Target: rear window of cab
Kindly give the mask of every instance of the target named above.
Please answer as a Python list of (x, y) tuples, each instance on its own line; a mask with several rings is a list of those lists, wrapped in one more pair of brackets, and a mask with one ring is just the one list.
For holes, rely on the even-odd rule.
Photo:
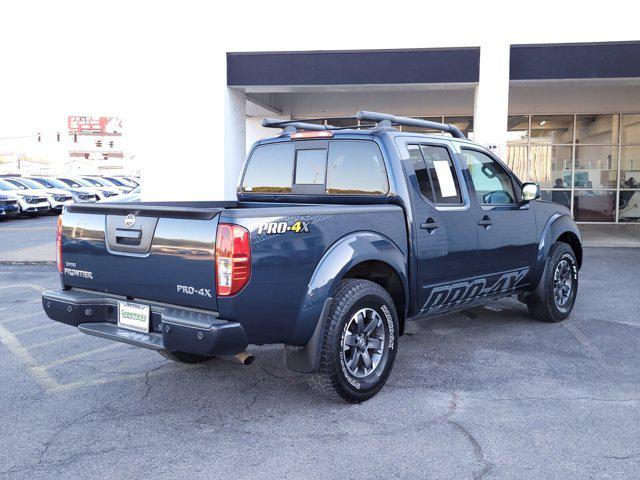
[(389, 184), (382, 154), (377, 144), (371, 141), (351, 140), (319, 140), (281, 143), (262, 145), (255, 148), (247, 162), (241, 186), (241, 193), (294, 194), (371, 195), (386, 195), (389, 190)]

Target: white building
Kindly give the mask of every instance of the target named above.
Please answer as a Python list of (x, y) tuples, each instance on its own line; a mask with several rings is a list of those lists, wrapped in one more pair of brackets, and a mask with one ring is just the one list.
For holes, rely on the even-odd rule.
[[(12, 5), (3, 43), (12, 46), (3, 59), (8, 71), (20, 71), (20, 76), (5, 76), (0, 117), (0, 138), (19, 127), (42, 131), (67, 112), (114, 112), (126, 119), (130, 148), (143, 165), (144, 198), (151, 199), (203, 199), (232, 198), (248, 144), (275, 131), (259, 127), (262, 116), (323, 118), (338, 124), (361, 108), (408, 116), (433, 117), (458, 124), (481, 144), (492, 145), (524, 180), (539, 180), (547, 197), (570, 205), (579, 221), (613, 222), (637, 220), (636, 172), (640, 170), (640, 52), (636, 7), (632, 2), (540, 2), (526, 7), (502, 2), (458, 2), (454, 5), (407, 2), (398, 5), (332, 1), (310, 4), (278, 4), (249, 1), (238, 5), (184, 1), (178, 6), (114, 1), (98, 16), (82, 8), (82, 3), (70, 2), (66, 8), (41, 2), (34, 16), (32, 6)], [(110, 54), (96, 55), (96, 41)], [(26, 24), (35, 34), (23, 35)], [(90, 37), (98, 31), (110, 34)]]

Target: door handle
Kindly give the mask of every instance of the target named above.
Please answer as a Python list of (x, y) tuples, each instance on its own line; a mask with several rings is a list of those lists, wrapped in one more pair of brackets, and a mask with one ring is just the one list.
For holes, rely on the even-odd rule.
[(488, 229), (493, 223), (489, 216), (485, 215), (482, 219), (478, 221), (478, 225), (481, 226), (482, 226), (486, 229)]
[(438, 228), (439, 228), (439, 224), (437, 224), (433, 218), (429, 217), (426, 221), (425, 223), (420, 224), (420, 228), (422, 229), (426, 229), (428, 233), (432, 233), (434, 231)]

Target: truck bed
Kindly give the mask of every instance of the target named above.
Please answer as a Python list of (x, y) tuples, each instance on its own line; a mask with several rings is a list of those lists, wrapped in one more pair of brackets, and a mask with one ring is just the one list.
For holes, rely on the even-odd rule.
[[(387, 204), (361, 205), (228, 202), (142, 202), (73, 205), (67, 208), (62, 218), (63, 283), (65, 287), (125, 296), (132, 300), (163, 302), (167, 304), (216, 312), (226, 320), (239, 322), (244, 326), (251, 343), (283, 342), (302, 343), (307, 340), (314, 325), (297, 325), (301, 301), (306, 296), (323, 256), (337, 241), (355, 233), (377, 235), (389, 240), (407, 257), (408, 251), (405, 217), (401, 207)], [(240, 225), (249, 230), (251, 247), (251, 278), (245, 288), (237, 294), (229, 297), (217, 297), (215, 291), (215, 245), (218, 222)], [(296, 222), (306, 227), (299, 231), (270, 229), (269, 225), (292, 225)], [(124, 224), (129, 215), (135, 216), (135, 225), (130, 228)], [(319, 305), (303, 305), (303, 309), (317, 309)]]

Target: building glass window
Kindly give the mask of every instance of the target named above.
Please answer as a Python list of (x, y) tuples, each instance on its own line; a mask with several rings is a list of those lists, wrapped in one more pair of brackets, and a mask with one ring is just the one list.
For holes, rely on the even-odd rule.
[(623, 146), (621, 149), (621, 160), (620, 183), (620, 188), (640, 189), (640, 146)]
[(619, 130), (618, 123), (619, 119), (618, 115), (602, 114), (596, 115), (576, 115), (576, 143), (591, 145), (612, 145), (618, 143), (618, 134)]
[(325, 120), (325, 124), (330, 125), (341, 128), (349, 127), (358, 128), (359, 126), (359, 120), (352, 118), (329, 118)]
[(640, 114), (604, 114), (522, 115), (509, 115), (508, 120), (507, 149), (506, 162), (518, 177), (524, 180), (536, 181), (541, 185), (541, 198), (561, 204), (570, 209), (578, 222), (640, 222)]
[(577, 221), (588, 222), (615, 222), (615, 209), (616, 191), (610, 191), (582, 190), (574, 192), (574, 216)]
[[(564, 205), (571, 210), (578, 222), (640, 222), (640, 113), (612, 113), (582, 114), (533, 115), (529, 114), (509, 115), (508, 120), (507, 145), (505, 162), (521, 181), (536, 181), (541, 185), (541, 198)], [(473, 138), (473, 116), (441, 116), (417, 117), (427, 120), (456, 125), (468, 138)], [(354, 126), (353, 119), (333, 118), (318, 122), (342, 126)], [(398, 128), (405, 132), (439, 134), (443, 132), (403, 126)], [(371, 126), (358, 122), (360, 128)]]
[(636, 222), (640, 221), (640, 190), (621, 190), (619, 194), (619, 211), (618, 218), (619, 222)]
[(542, 190), (541, 193), (541, 199), (552, 202), (557, 203), (571, 209), (571, 188), (564, 188), (566, 189)]
[(508, 124), (507, 141), (509, 145), (528, 145), (529, 139), (529, 115), (513, 115), (508, 117)]
[(530, 174), (527, 180), (538, 182), (542, 189), (562, 189), (571, 188), (573, 148), (572, 146), (565, 146), (551, 145), (547, 146), (539, 145), (531, 147), (531, 157)]
[(459, 128), (466, 137), (473, 140), (474, 136), (473, 128), (474, 124), (474, 120), (473, 116), (448, 116), (444, 118), (444, 123), (453, 125)]
[(630, 145), (640, 145), (640, 114), (623, 114), (621, 122), (621, 139), (623, 144)]
[[(442, 135), (443, 131), (427, 129), (421, 127), (401, 126), (400, 125), (399, 129), (404, 132), (423, 133)], [(443, 117), (439, 116), (440, 117), (416, 117), (416, 118), (429, 121), (441, 123), (443, 122)]]
[(525, 115), (508, 116), (507, 147), (505, 162), (516, 175), (520, 179), (525, 181), (530, 178), (529, 171), (529, 160), (528, 156), (529, 148), (529, 116)]
[(575, 156), (574, 181), (574, 187), (586, 189), (597, 188), (611, 188), (615, 189), (617, 184), (617, 157), (618, 147), (617, 146), (580, 146), (576, 147)]
[(533, 115), (531, 119), (531, 127), (530, 136), (532, 144), (545, 144), (549, 145), (556, 144), (569, 144), (573, 142), (574, 124), (574, 119), (573, 115)]

